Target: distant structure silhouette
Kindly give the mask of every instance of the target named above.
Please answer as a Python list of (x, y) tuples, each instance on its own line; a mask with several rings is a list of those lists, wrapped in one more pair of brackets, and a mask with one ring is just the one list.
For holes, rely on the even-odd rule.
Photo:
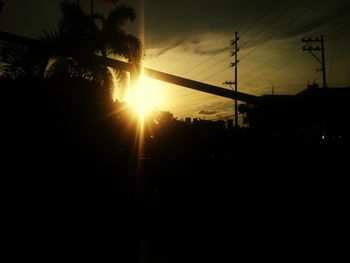
[(348, 136), (350, 133), (350, 113), (348, 103), (350, 96), (350, 87), (319, 89), (317, 84), (308, 85), (308, 88), (295, 95), (267, 95), (260, 97), (260, 101), (259, 105), (248, 109), (247, 115), (250, 127), (254, 129), (267, 131), (271, 134), (277, 132), (286, 136), (293, 136), (293, 139), (301, 138), (305, 140), (323, 140), (330, 139), (332, 143), (335, 142), (348, 140)]

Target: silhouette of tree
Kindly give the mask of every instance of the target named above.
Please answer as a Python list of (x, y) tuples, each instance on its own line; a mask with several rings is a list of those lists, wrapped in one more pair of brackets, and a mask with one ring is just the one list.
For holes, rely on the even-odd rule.
[(174, 117), (174, 114), (168, 111), (155, 110), (147, 119), (147, 124), (151, 131), (156, 134), (159, 135), (167, 133), (170, 131), (174, 130), (178, 122), (176, 117)]
[(7, 78), (16, 79), (22, 77), (43, 77), (47, 69), (49, 60), (51, 55), (48, 51), (33, 47), (24, 47), (20, 45), (5, 43), (3, 43), (0, 50), (0, 75)]
[(66, 0), (60, 3), (62, 17), (58, 24), (58, 29), (54, 28), (44, 31), (40, 38), (49, 48), (45, 50), (33, 47), (24, 47), (16, 45), (7, 44), (3, 44), (0, 52), (2, 64), (1, 67), (2, 75), (9, 76), (14, 78), (24, 76), (37, 76), (53, 78), (75, 78), (93, 81), (105, 86), (110, 84), (113, 74), (124, 76), (117, 70), (113, 69), (109, 69), (105, 66), (98, 63), (94, 60), (94, 55), (99, 55), (106, 57), (113, 55), (126, 59), (130, 63), (139, 63), (143, 55), (141, 41), (136, 37), (125, 32), (123, 27), (127, 21), (132, 22), (137, 17), (134, 9), (124, 4), (117, 5), (105, 16), (102, 14), (86, 14), (78, 3)]
[[(110, 69), (98, 64), (94, 61), (93, 55), (99, 55), (106, 57), (113, 55), (126, 59), (130, 63), (139, 63), (142, 58), (142, 48), (141, 41), (136, 37), (126, 33), (122, 28), (127, 20), (131, 22), (136, 18), (135, 10), (124, 4), (117, 5), (111, 10), (107, 16), (100, 14), (85, 14), (80, 5), (70, 1), (62, 1), (60, 6), (63, 16), (59, 22), (58, 27), (58, 31), (53, 30), (44, 32), (42, 37), (44, 41), (49, 42), (61, 49), (72, 57), (62, 57), (56, 58), (52, 66), (53, 71), (50, 73), (65, 72), (70, 72), (72, 77), (77, 77), (96, 81), (103, 84), (106, 81), (111, 78)], [(115, 73), (119, 73), (117, 69)]]
[(174, 116), (174, 114), (168, 111), (156, 111), (153, 116), (153, 121), (156, 125), (163, 126), (167, 126), (173, 124), (176, 120), (176, 118)]

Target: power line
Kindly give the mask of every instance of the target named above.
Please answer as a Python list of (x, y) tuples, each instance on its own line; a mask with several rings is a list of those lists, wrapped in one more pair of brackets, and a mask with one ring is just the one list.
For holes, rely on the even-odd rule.
[(245, 30), (243, 32), (241, 35), (241, 39), (244, 36), (253, 28), (272, 12), (278, 5), (281, 1), (282, 0), (278, 0), (277, 4), (274, 2), (268, 6), (258, 18)]
[[(270, 75), (277, 73), (277, 72), (285, 70), (287, 67), (288, 66), (296, 61), (300, 58), (303, 53), (301, 52), (295, 55), (295, 56), (291, 58), (287, 61), (279, 68), (277, 68), (274, 72), (270, 72), (272, 73), (267, 75), (267, 76)], [(254, 87), (256, 88), (252, 88), (248, 89), (248, 91), (253, 91), (257, 90), (270, 88), (271, 87), (264, 88), (258, 87)], [(247, 92), (247, 90), (243, 90), (245, 91), (243, 92)], [(254, 83), (254, 78), (253, 81)]]
[[(256, 77), (260, 78), (264, 76), (263, 74), (270, 75), (279, 71), (285, 66), (290, 64), (296, 60), (303, 53), (295, 51), (299, 48), (294, 47), (294, 49), (287, 51), (287, 53), (274, 58), (270, 60), (266, 63), (264, 63), (264, 69), (259, 73), (258, 67), (255, 67), (255, 70), (251, 70), (243, 75), (246, 76), (253, 73), (253, 77), (256, 78)], [(295, 16), (290, 19), (287, 23), (280, 27), (279, 31), (272, 34), (266, 39), (263, 41), (262, 45), (266, 43), (277, 34), (284, 28), (289, 24), (294, 22), (313, 8), (315, 1), (313, 3), (302, 10)], [(334, 29), (334, 23), (332, 22), (325, 26), (330, 27), (326, 33), (339, 32), (343, 29), (349, 25), (347, 23), (343, 23), (341, 27), (338, 26)], [(227, 70), (221, 69), (206, 77), (202, 81), (209, 79), (214, 76), (220, 73), (223, 74)], [(202, 71), (198, 73), (199, 75), (216, 66), (226, 60), (225, 58), (213, 64), (209, 68)], [(249, 52), (249, 54), (246, 54), (242, 57), (245, 58), (247, 57), (252, 53), (259, 47), (255, 47), (254, 49)], [(315, 32), (321, 31), (323, 27), (321, 29), (317, 29), (310, 32)], [(266, 15), (261, 15), (266, 18)]]
[[(265, 84), (271, 85), (271, 83), (270, 83), (265, 79), (263, 75), (260, 76), (259, 74), (258, 77), (261, 81), (267, 83)], [(248, 61), (248, 60), (243, 61), (247, 64), (251, 71), (254, 71), (253, 67), (251, 65)], [(243, 78), (242, 76), (241, 78)]]
[(302, 54), (301, 50), (287, 59), (282, 61), (275, 67), (267, 70), (259, 74), (252, 77), (251, 78), (253, 81), (258, 78), (264, 76), (264, 77), (271, 76), (276, 73), (284, 69), (292, 63), (296, 61)]
[[(256, 67), (243, 75), (243, 78), (249, 75), (254, 74), (254, 78), (257, 75), (261, 75), (261, 77), (263, 73), (268, 73), (276, 67), (280, 66), (284, 61), (288, 60), (289, 56), (291, 56), (295, 55), (295, 51), (300, 49), (299, 48), (299, 44), (292, 49), (289, 47), (283, 51), (282, 50), (283, 55), (282, 56), (278, 56), (265, 62), (262, 66), (265, 68), (261, 71)], [(326, 25), (330, 28), (327, 32), (333, 32), (334, 30), (334, 22), (332, 22)], [(325, 31), (321, 29), (317, 29), (312, 31), (313, 32), (319, 32)], [(342, 29), (348, 25), (344, 22), (341, 28)], [(337, 26), (338, 23), (335, 24), (338, 29), (337, 31), (339, 31), (339, 26)], [(290, 50), (290, 51), (287, 50), (291, 49)]]
[[(202, 60), (193, 66), (189, 68), (184, 72), (183, 71), (182, 75), (186, 75), (192, 72), (202, 65), (206, 63), (212, 59), (212, 58), (216, 57), (222, 53), (220, 51), (219, 53), (213, 54), (206, 58)], [(222, 47), (226, 49), (229, 49), (229, 47), (227, 46)], [(210, 66), (206, 69), (209, 70), (211, 66)], [(200, 71), (201, 72), (200, 74), (204, 73), (201, 71)], [(198, 74), (199, 73), (195, 74), (198, 75)], [(206, 71), (205, 69), (204, 72)]]
[(188, 74), (199, 67), (200, 65), (204, 64), (209, 61), (214, 57), (220, 54), (214, 54), (216, 55), (212, 55), (206, 58), (198, 63), (191, 67), (186, 71), (182, 73), (182, 75), (186, 75)]
[(325, 0), (316, 0), (312, 2), (312, 3), (291, 19), (281, 27), (280, 26), (279, 30), (274, 32), (258, 46), (256, 46), (241, 58), (242, 60), (246, 57), (250, 55), (277, 35), (282, 31), (288, 26), (290, 26), (291, 23), (295, 23), (294, 22), (302, 17), (309, 11), (315, 7), (315, 4), (321, 1), (323, 2)]
[(281, 11), (277, 17), (274, 17), (272, 21), (260, 29), (258, 34), (255, 38), (250, 41), (249, 41), (244, 45), (241, 47), (244, 48), (247, 46), (248, 43), (250, 46), (255, 46), (260, 42), (259, 39), (263, 39), (262, 34), (273, 26), (281, 17), (286, 16), (287, 13), (290, 12), (290, 11), (296, 3), (297, 2), (293, 1)]
[(259, 76), (271, 74), (272, 71), (273, 73), (275, 69), (278, 69), (291, 59), (295, 57), (298, 54), (302, 52), (300, 50), (296, 50), (294, 51), (293, 51), (286, 56), (282, 57), (262, 70), (259, 74), (255, 74), (258, 75), (260, 75)]
[(300, 51), (281, 64), (280, 65), (280, 66), (271, 71), (266, 73), (267, 76), (270, 76), (278, 72), (287, 68), (287, 66), (288, 66), (296, 61), (301, 57), (303, 53)]
[[(282, 55), (277, 56), (272, 58), (258, 66), (254, 69), (244, 74), (242, 77), (251, 76), (252, 74), (257, 75), (258, 75), (275, 66), (277, 66), (286, 59), (288, 59), (288, 57), (294, 54), (294, 52), (298, 51), (299, 50), (299, 46), (298, 46), (293, 49), (290, 47), (287, 48), (281, 51)], [(264, 67), (263, 68), (262, 70), (257, 69), (260, 67)], [(243, 63), (245, 61), (244, 59)]]
[[(229, 68), (227, 66), (226, 70), (221, 69), (221, 68), (210, 75), (205, 77), (206, 78), (201, 79), (201, 81), (205, 81), (213, 77), (213, 76), (217, 76), (219, 73), (220, 75), (226, 72)], [(283, 59), (285, 57), (291, 54), (292, 53), (288, 53), (282, 56), (282, 57), (273, 58), (268, 61), (268, 63), (270, 63), (273, 65), (277, 64), (281, 62), (281, 58)], [(243, 78), (243, 79), (248, 75), (253, 73), (251, 72), (247, 72), (249, 73), (245, 73), (241, 78)], [(294, 52), (298, 50), (300, 51), (299, 48), (300, 48), (298, 45), (298, 47), (291, 51), (292, 52)], [(256, 72), (254, 76), (259, 75), (261, 76), (263, 74), (258, 74)], [(221, 61), (219, 61), (220, 63), (227, 59), (225, 58)], [(289, 48), (285, 49), (287, 50), (281, 51), (283, 52), (287, 51)], [(266, 63), (264, 63), (265, 65), (266, 68)], [(264, 70), (262, 72), (266, 70), (264, 68)], [(204, 70), (204, 72), (206, 71), (208, 70)], [(217, 62), (216, 64), (218, 64)], [(282, 61), (283, 63), (283, 60)]]
[[(302, 53), (299, 48), (297, 46), (298, 52), (295, 52), (295, 49), (292, 49), (290, 52), (285, 55), (283, 55), (278, 58), (262, 71), (252, 77), (253, 80), (257, 78), (259, 78), (264, 75), (268, 75), (266, 76), (272, 75), (287, 67), (289, 65), (294, 62), (300, 57)], [(332, 32), (337, 31), (337, 29), (331, 28), (326, 32)], [(254, 72), (254, 71), (250, 71), (243, 76), (246, 76)], [(332, 22), (329, 25), (333, 26)], [(316, 30), (321, 32), (321, 29)], [(256, 73), (258, 71), (256, 70), (255, 70)]]
[(227, 68), (223, 70), (221, 69), (204, 78), (203, 77), (200, 81), (204, 82), (205, 81), (210, 79), (215, 76), (220, 76), (231, 68), (228, 67)]
[[(225, 58), (221, 59), (213, 64), (211, 65), (207, 68), (195, 74), (198, 76), (204, 73), (209, 70), (210, 70), (214, 67), (222, 63), (227, 60), (226, 56)], [(222, 72), (222, 69), (221, 70)]]
[[(331, 54), (329, 67), (328, 80), (330, 81), (333, 69), (333, 67), (334, 59), (337, 47), (339, 36), (340, 35), (336, 35), (336, 36), (333, 48)], [(342, 9), (341, 6), (341, 0), (338, 0), (337, 3), (338, 10), (338, 14), (340, 13)]]

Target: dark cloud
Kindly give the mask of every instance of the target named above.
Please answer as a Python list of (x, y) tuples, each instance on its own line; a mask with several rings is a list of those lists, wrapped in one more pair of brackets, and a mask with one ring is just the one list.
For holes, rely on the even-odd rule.
[(214, 115), (218, 113), (217, 111), (212, 111), (202, 110), (197, 114), (204, 115), (208, 115), (206, 116)]
[[(350, 1), (344, 0), (264, 0), (219, 0), (215, 1), (209, 0), (196, 1), (192, 0), (161, 1), (157, 0), (120, 0), (136, 8), (138, 20), (127, 27), (135, 34), (140, 35), (144, 31), (146, 48), (161, 48), (160, 55), (170, 48), (177, 46), (192, 48), (192, 52), (200, 55), (213, 54), (222, 52), (223, 48), (209, 46), (205, 47), (200, 46), (202, 40), (199, 36), (208, 33), (231, 36), (235, 30), (242, 34), (247, 47), (258, 45), (270, 40), (300, 35), (307, 33), (315, 29), (319, 29), (337, 19), (349, 16)], [(37, 37), (44, 29), (56, 24), (60, 14), (58, 7), (60, 0), (1, 0), (7, 4), (0, 17), (0, 29), (28, 36)], [(110, 9), (110, 5), (105, 4), (101, 1), (95, 0), (95, 8), (97, 12), (103, 12)], [(90, 0), (80, 0), (88, 12)]]
[(224, 47), (212, 48), (208, 47), (208, 48), (197, 47), (192, 50), (193, 52), (194, 53), (200, 55), (211, 55), (220, 53), (226, 51), (230, 50), (229, 47)]
[(278, 27), (274, 29), (276, 33), (274, 38), (285, 38), (309, 34), (316, 33), (325, 33), (333, 30), (339, 25), (344, 23), (349, 22), (350, 14), (348, 10), (350, 10), (350, 2), (346, 2), (341, 0), (333, 1), (324, 0), (317, 2), (316, 6), (312, 1), (299, 8), (295, 11), (295, 15), (289, 17), (284, 21)]
[[(245, 39), (249, 40), (253, 39), (251, 45), (256, 45), (266, 41), (281, 38), (286, 38), (308, 32), (313, 29), (320, 28), (334, 20), (347, 15), (350, 8), (350, 2), (339, 0), (314, 0), (310, 1), (298, 0), (268, 0), (264, 1), (256, 0), (235, 1), (229, 0), (220, 0), (216, 1), (208, 0), (196, 1), (182, 0), (172, 1), (144, 0), (146, 47), (157, 47), (169, 42), (169, 40), (178, 38), (190, 40), (192, 44), (200, 44), (199, 40), (196, 36), (206, 33), (225, 34), (230, 35), (236, 30), (245, 35)], [(198, 48), (193, 51), (199, 54), (211, 54), (222, 50), (205, 50)], [(140, 0), (131, 0), (129, 4), (140, 6)]]
[(181, 37), (192, 38), (199, 34), (207, 32), (224, 32), (229, 34), (249, 21), (264, 4), (262, 1), (255, 1), (256, 8), (252, 9), (249, 16), (242, 14), (247, 14), (251, 7), (247, 5), (242, 1), (223, 0), (219, 1), (211, 1), (207, 0), (197, 1), (180, 0), (176, 1), (166, 1), (148, 0), (145, 4), (145, 21), (146, 46), (153, 46), (173, 38)]

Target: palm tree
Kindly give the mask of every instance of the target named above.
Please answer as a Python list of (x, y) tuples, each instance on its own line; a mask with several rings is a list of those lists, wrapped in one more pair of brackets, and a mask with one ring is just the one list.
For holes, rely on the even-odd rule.
[(3, 43), (0, 49), (0, 75), (7, 78), (16, 79), (24, 77), (40, 78), (44, 76), (46, 71), (48, 67), (48, 62), (52, 54), (47, 50), (41, 49), (37, 47), (25, 47), (20, 45), (8, 43)]
[[(125, 33), (123, 27), (127, 21), (133, 22), (136, 17), (135, 10), (124, 4), (117, 5), (111, 10), (107, 16), (100, 14), (85, 14), (79, 4), (69, 1), (62, 1), (60, 7), (63, 15), (58, 25), (58, 30), (45, 31), (42, 37), (44, 41), (53, 44), (55, 51), (60, 49), (70, 56), (56, 56), (53, 63), (51, 64), (48, 76), (55, 77), (59, 77), (66, 76), (76, 78), (85, 79), (96, 82), (103, 86), (107, 86), (112, 87), (113, 78), (116, 76), (120, 79), (125, 78), (125, 74), (117, 69), (112, 69), (96, 63), (94, 59), (94, 55), (99, 55), (104, 57), (115, 56), (126, 59), (130, 63), (137, 64), (141, 61), (143, 54), (141, 41), (135, 36)], [(125, 83), (125, 81), (119, 81), (119, 83)]]
[[(60, 4), (62, 16), (58, 24), (58, 29), (53, 28), (43, 33), (40, 39), (50, 47), (51, 55), (36, 48), (23, 48), (12, 45), (3, 45), (0, 54), (2, 62), (2, 71), (14, 77), (25, 75), (30, 75), (43, 76), (58, 78), (63, 77), (84, 79), (97, 82), (104, 85), (106, 82), (110, 81), (112, 77), (110, 69), (102, 65), (97, 64), (94, 59), (95, 54), (105, 57), (112, 55), (126, 59), (130, 63), (139, 63), (143, 57), (141, 41), (136, 37), (126, 33), (123, 29), (124, 24), (128, 21), (133, 22), (136, 17), (135, 10), (124, 4), (117, 5), (111, 10), (107, 16), (100, 14), (86, 14), (78, 3), (67, 0), (63, 0)], [(115, 73), (122, 76), (118, 70), (114, 69)]]

